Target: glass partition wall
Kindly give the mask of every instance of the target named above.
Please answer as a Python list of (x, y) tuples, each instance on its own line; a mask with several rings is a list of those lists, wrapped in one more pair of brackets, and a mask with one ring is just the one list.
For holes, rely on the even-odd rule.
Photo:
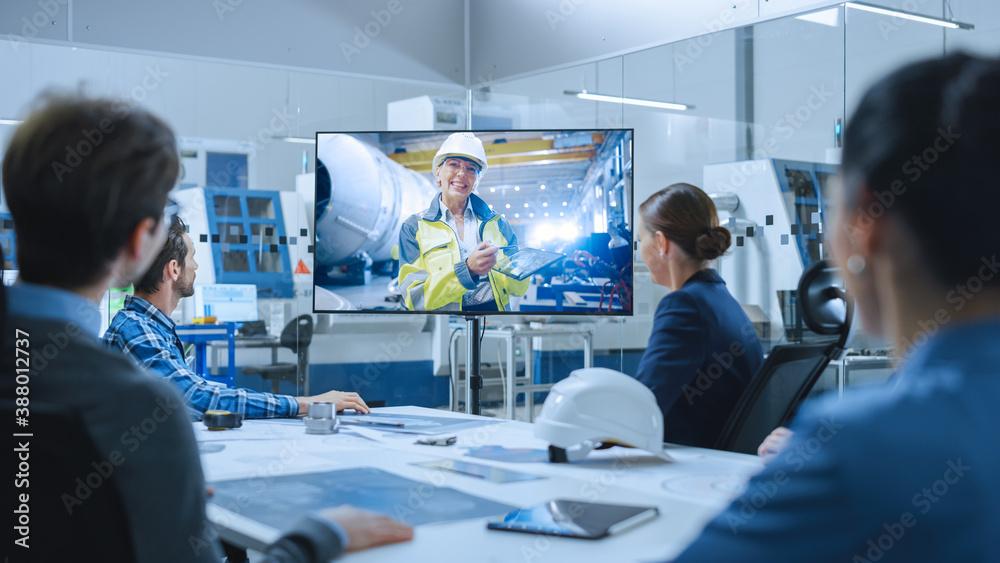
[[(975, 23), (976, 30), (952, 30), (917, 21), (838, 6), (702, 36), (599, 61), (513, 80), (482, 84), (472, 92), (472, 114), (498, 112), (514, 115), (520, 127), (612, 126), (634, 128), (634, 207), (665, 185), (681, 182), (697, 185), (716, 198), (720, 220), (734, 235), (731, 250), (713, 264), (752, 320), (767, 350), (775, 345), (818, 339), (804, 326), (797, 308), (797, 283), (806, 266), (830, 254), (825, 238), (829, 202), (836, 191), (843, 127), (860, 96), (876, 80), (904, 63), (961, 49), (995, 55), (1000, 52), (1000, 14), (982, 2), (921, 2), (918, 13)], [(635, 257), (634, 317), (612, 322), (596, 320), (595, 347), (599, 364), (633, 374), (651, 332), (653, 311), (668, 289), (653, 284), (637, 250)], [(887, 375), (892, 351), (857, 328), (848, 346), (872, 360), (870, 373), (853, 372), (852, 383), (881, 382)], [(821, 391), (844, 385), (843, 363), (833, 365), (816, 388)], [(580, 93), (606, 96), (599, 100)]]
[[(463, 337), (461, 325), (440, 316), (398, 317), (312, 314), (313, 136), (316, 131), (368, 131), (404, 128), (390, 120), (390, 103), (425, 97), (450, 107), (471, 127), (527, 129), (634, 128), (633, 160), (625, 174), (634, 194), (629, 202), (622, 187), (607, 186), (586, 197), (612, 199), (631, 213), (656, 190), (681, 181), (716, 195), (721, 222), (734, 234), (732, 250), (713, 264), (753, 321), (766, 346), (811, 339), (797, 315), (795, 287), (804, 267), (829, 254), (824, 235), (844, 123), (865, 88), (888, 71), (908, 61), (958, 50), (1000, 53), (1000, 29), (994, 9), (979, 1), (923, 3), (920, 11), (940, 18), (943, 5), (953, 18), (977, 24), (976, 31), (948, 30), (919, 22), (837, 7), (697, 37), (604, 60), (513, 79), (463, 86), (380, 80), (29, 43), (0, 51), (0, 67), (10, 79), (0, 91), (0, 118), (23, 117), (38, 94), (51, 88), (78, 89), (144, 106), (165, 118), (178, 133), (184, 171), (177, 191), (200, 264), (196, 280), (207, 285), (256, 285), (256, 323), (245, 325), (233, 355), (236, 386), (297, 395), (335, 389), (359, 392), (373, 405), (457, 406), (464, 394), (451, 380), (451, 363), (464, 363), (464, 345), (451, 357), (453, 341)], [(505, 378), (530, 376), (535, 383), (553, 383), (585, 363), (581, 335), (538, 336), (530, 332), (552, 318), (488, 318), (488, 328), (505, 327), (516, 332), (511, 341), (483, 340), (484, 407), (501, 407)], [(593, 364), (633, 374), (652, 330), (653, 313), (667, 289), (653, 284), (638, 252), (634, 252), (633, 316), (620, 319), (577, 317), (570, 320), (593, 339)], [(206, 344), (207, 371), (225, 376), (230, 365), (228, 343), (224, 341)], [(184, 325), (205, 314), (206, 294), (183, 300), (172, 316)], [(292, 376), (271, 381), (254, 369), (277, 362), (292, 364)], [(881, 351), (884, 345), (857, 332), (852, 347)], [(4, 231), (5, 261), (16, 267), (11, 233)], [(124, 293), (116, 290), (105, 306), (110, 318), (121, 305)], [(310, 340), (294, 322), (305, 315), (313, 322)], [(606, 223), (582, 226), (590, 233), (607, 232)], [(0, 137), (6, 142), (13, 125), (0, 125)], [(678, 104), (683, 107), (651, 107), (648, 102)], [(820, 387), (836, 385), (833, 373)]]

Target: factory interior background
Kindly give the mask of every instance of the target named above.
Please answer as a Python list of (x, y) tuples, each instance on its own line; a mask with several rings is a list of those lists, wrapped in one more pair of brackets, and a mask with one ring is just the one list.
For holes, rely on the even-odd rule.
[[(720, 221), (734, 233), (734, 247), (714, 264), (754, 323), (766, 346), (811, 339), (795, 312), (794, 291), (805, 266), (829, 254), (824, 242), (825, 201), (835, 188), (841, 129), (864, 90), (875, 80), (907, 61), (960, 51), (995, 55), (1000, 47), (1000, 5), (990, 0), (908, 0), (903, 9), (975, 24), (975, 29), (948, 29), (825, 2), (698, 2), (678, 21), (668, 3), (641, 1), (624, 12), (612, 3), (555, 0), (323, 3), (259, 5), (246, 2), (99, 3), (17, 1), (0, 5), (0, 140), (4, 144), (35, 98), (50, 88), (77, 89), (144, 106), (163, 117), (178, 134), (184, 172), (175, 193), (197, 248), (199, 284), (255, 284), (256, 315), (268, 333), (276, 335), (295, 317), (312, 314), (317, 329), (309, 350), (309, 386), (360, 392), (370, 404), (459, 407), (461, 396), (451, 377), (452, 365), (463, 363), (462, 322), (444, 315), (313, 313), (317, 218), (315, 209), (316, 133), (481, 130), (632, 130), (631, 152), (617, 181), (603, 184), (590, 166), (518, 174), (489, 187), (558, 190), (554, 196), (598, 209), (633, 208), (658, 189), (677, 182), (693, 183), (711, 194), (736, 194), (738, 201), (720, 198)], [(633, 257), (632, 315), (511, 315), (487, 317), (488, 327), (560, 324), (570, 331), (560, 335), (483, 341), (484, 407), (502, 404), (501, 378), (512, 376), (506, 346), (514, 346), (513, 370), (543, 383), (556, 381), (584, 364), (584, 335), (593, 339), (594, 364), (633, 374), (652, 327), (652, 314), (666, 290), (653, 284), (636, 250)], [(829, 367), (814, 393), (879, 382), (887, 376), (891, 350), (857, 330), (849, 346), (862, 354)], [(573, 241), (609, 241), (614, 222), (631, 218), (612, 213), (579, 223)], [(358, 247), (345, 288), (385, 290), (386, 276), (367, 271)], [(0, 205), (4, 270), (16, 270), (15, 233), (5, 206)], [(240, 348), (236, 366), (269, 362), (270, 350)], [(270, 391), (270, 383), (237, 371), (236, 386)], [(174, 319), (187, 323), (197, 313), (194, 297), (180, 305)], [(109, 293), (102, 308), (109, 320), (123, 298), (121, 291)], [(679, 104), (670, 108), (623, 104), (621, 98)], [(306, 382), (302, 372), (298, 381), (281, 382), (281, 392), (295, 394)], [(211, 369), (224, 371), (228, 358), (216, 348)], [(295, 29), (275, 28), (274, 21), (300, 21)], [(559, 239), (562, 227), (552, 227), (543, 236)], [(580, 98), (587, 93), (611, 97), (611, 101)]]

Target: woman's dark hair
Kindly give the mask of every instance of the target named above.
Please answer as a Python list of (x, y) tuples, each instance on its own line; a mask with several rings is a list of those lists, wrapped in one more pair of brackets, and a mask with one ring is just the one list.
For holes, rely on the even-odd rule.
[(891, 213), (906, 225), (932, 273), (944, 287), (979, 278), (983, 285), (1000, 286), (1000, 277), (988, 268), (989, 278), (981, 274), (982, 267), (993, 264), (1000, 245), (1000, 188), (997, 177), (997, 163), (1000, 158), (1000, 60), (955, 54), (906, 66), (878, 82), (864, 95), (845, 132), (843, 165), (846, 210), (857, 210), (872, 220)]
[(692, 258), (702, 260), (712, 260), (724, 254), (731, 244), (731, 235), (727, 229), (719, 226), (716, 207), (710, 197), (702, 190), (692, 185), (684, 183), (677, 183), (662, 189), (651, 196), (640, 205), (639, 212), (644, 223), (651, 232), (659, 231), (669, 240), (677, 244)]
[(48, 95), (42, 98), (42, 107), (27, 119), (15, 132), (4, 156), (2, 168), (3, 188), (16, 232), (17, 259), (21, 277), (24, 281), (66, 288), (86, 287), (110, 274), (111, 261), (118, 255), (137, 226), (146, 218), (161, 220), (168, 193), (176, 181), (179, 169), (179, 158), (174, 134), (162, 120), (124, 100), (94, 99), (76, 95)]
[(165, 244), (152, 264), (139, 281), (134, 284), (135, 291), (147, 294), (152, 294), (159, 290), (162, 284), (164, 267), (172, 260), (176, 260), (183, 272), (187, 254), (187, 246), (185, 241), (186, 225), (180, 218), (175, 216), (168, 230)]

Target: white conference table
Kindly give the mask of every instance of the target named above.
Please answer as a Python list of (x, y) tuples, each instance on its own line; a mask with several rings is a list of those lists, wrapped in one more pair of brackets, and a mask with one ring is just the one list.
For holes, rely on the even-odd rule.
[[(532, 437), (532, 424), (486, 418), (490, 424), (457, 432), (457, 443), (451, 447), (415, 445), (416, 435), (391, 433), (371, 427), (341, 425), (339, 434), (307, 436), (302, 419), (246, 421), (240, 429), (211, 432), (197, 422), (194, 431), (204, 451), (201, 458), (207, 482), (255, 477), (264, 485), (272, 477), (370, 466), (429, 485), (419, 494), (430, 495), (437, 486), (446, 487), (521, 508), (557, 498), (596, 502), (658, 506), (660, 517), (620, 534), (596, 541), (487, 530), (486, 518), (416, 526), (413, 541), (345, 555), (347, 562), (382, 561), (540, 562), (579, 561), (650, 562), (673, 558), (689, 544), (708, 520), (730, 502), (748, 477), (761, 469), (762, 463), (754, 456), (687, 447), (669, 449), (676, 462), (668, 463), (638, 450), (617, 447), (591, 453), (586, 460), (570, 464), (498, 462), (464, 456), (468, 447), (496, 445), (512, 448), (544, 448), (548, 445)], [(258, 550), (280, 537), (282, 531), (238, 515), (239, 507), (228, 510), (210, 503), (207, 514), (224, 539)], [(457, 473), (414, 466), (410, 463), (443, 458), (457, 459), (546, 476), (539, 480), (497, 483)], [(373, 410), (382, 413), (484, 419), (463, 414), (416, 407), (394, 407)]]

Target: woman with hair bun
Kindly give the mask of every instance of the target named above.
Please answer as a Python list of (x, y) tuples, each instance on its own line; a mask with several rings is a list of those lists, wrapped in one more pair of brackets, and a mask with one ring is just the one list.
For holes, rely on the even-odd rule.
[(637, 379), (653, 391), (664, 417), (664, 441), (691, 446), (712, 447), (746, 386), (763, 361), (762, 349), (753, 325), (737, 301), (732, 297), (718, 273), (709, 267), (709, 262), (723, 255), (732, 242), (729, 230), (719, 226), (716, 209), (710, 197), (694, 185), (679, 183), (660, 190), (640, 205), (638, 234), (641, 258), (650, 270), (653, 282), (671, 289), (660, 303), (655, 314), (653, 330), (636, 374)]

